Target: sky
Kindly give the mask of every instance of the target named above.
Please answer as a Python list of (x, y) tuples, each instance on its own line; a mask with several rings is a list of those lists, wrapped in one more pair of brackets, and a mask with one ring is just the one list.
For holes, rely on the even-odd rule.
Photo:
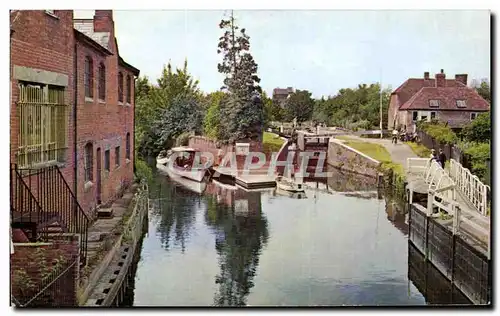
[[(469, 79), (490, 79), (490, 12), (481, 10), (469, 11), (326, 11), (301, 11), (285, 10), (251, 11), (235, 10), (238, 25), (245, 28), (250, 38), (251, 52), (258, 65), (258, 72), (262, 88), (270, 95), (275, 87), (290, 87), (311, 91), (314, 97), (335, 95), (340, 88), (354, 88), (359, 84), (381, 82), (384, 87), (395, 89), (408, 78), (421, 78), (426, 70), (433, 76), (443, 68), (448, 79), (459, 73), (467, 73)], [(141, 70), (141, 74), (155, 82), (162, 71), (162, 67), (170, 61), (174, 67), (182, 67), (184, 60), (188, 59), (188, 69), (192, 76), (200, 81), (199, 88), (205, 92), (217, 91), (222, 85), (223, 76), (217, 72), (217, 64), (222, 58), (217, 52), (218, 39), (224, 33), (218, 28), (219, 20), (230, 11), (200, 10), (164, 11), (114, 10), (115, 31), (121, 57), (134, 66)], [(75, 18), (92, 18), (95, 11), (87, 10), (75, 10)]]

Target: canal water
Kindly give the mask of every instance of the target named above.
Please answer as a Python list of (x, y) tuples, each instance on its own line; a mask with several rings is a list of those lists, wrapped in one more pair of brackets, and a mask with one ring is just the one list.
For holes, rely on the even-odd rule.
[[(311, 181), (304, 196), (289, 196), (273, 189), (259, 192), (251, 192), (215, 182), (210, 182), (200, 195), (200, 189), (171, 179), (156, 171), (151, 186), (151, 207), (148, 231), (144, 237), (133, 288), (129, 292), (130, 306), (260, 306), (423, 305), (430, 303), (422, 293), (426, 293), (425, 277), (415, 281), (409, 279), (408, 218), (392, 200), (377, 193), (375, 183), (349, 175), (338, 174), (325, 181)], [(436, 295), (438, 304), (452, 303), (451, 291), (445, 290)]]

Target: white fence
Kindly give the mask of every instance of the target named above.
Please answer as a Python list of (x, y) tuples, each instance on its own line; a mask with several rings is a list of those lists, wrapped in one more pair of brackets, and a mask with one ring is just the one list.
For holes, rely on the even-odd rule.
[(478, 211), (480, 213), (485, 216), (488, 216), (487, 211), (488, 207), (487, 202), (487, 198), (489, 186), (483, 184), (477, 176), (472, 174), (469, 170), (465, 168), (459, 163), (452, 158), (450, 161), (450, 169), (449, 174), (456, 184), (458, 189), (472, 204)]

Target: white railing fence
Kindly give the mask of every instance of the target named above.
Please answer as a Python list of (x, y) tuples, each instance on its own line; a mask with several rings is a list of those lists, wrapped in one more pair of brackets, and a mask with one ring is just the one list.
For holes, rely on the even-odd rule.
[(449, 173), (451, 178), (456, 182), (457, 188), (472, 204), (478, 211), (480, 213), (485, 216), (488, 216), (487, 211), (488, 208), (487, 201), (489, 186), (488, 186), (481, 182), (479, 178), (471, 173), (469, 169), (465, 168), (458, 162), (451, 158), (450, 163), (450, 168)]
[(408, 158), (407, 161), (407, 169), (409, 173), (414, 174), (424, 174), (428, 168), (429, 166), (430, 160), (427, 158)]

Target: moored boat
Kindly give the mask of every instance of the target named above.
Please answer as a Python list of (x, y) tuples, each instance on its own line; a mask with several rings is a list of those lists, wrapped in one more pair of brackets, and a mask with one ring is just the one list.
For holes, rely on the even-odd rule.
[(294, 193), (297, 192), (304, 192), (304, 186), (302, 182), (297, 182), (290, 178), (286, 178), (282, 176), (278, 176), (276, 179), (276, 185), (278, 189), (285, 191)]
[(199, 151), (193, 148), (182, 146), (184, 147), (174, 147), (165, 154), (160, 154), (157, 158), (157, 168), (162, 171), (166, 172), (170, 175), (189, 179), (190, 180), (198, 182), (202, 182), (208, 174), (208, 169), (205, 167), (193, 167), (195, 154)]

